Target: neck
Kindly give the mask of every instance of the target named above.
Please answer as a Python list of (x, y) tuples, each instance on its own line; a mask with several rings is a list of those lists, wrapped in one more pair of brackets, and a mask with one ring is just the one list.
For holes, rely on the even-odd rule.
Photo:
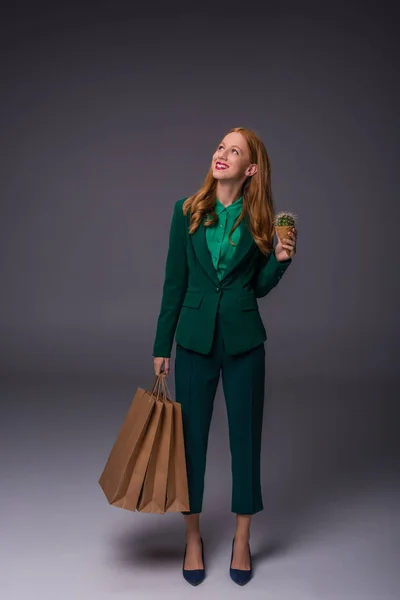
[(218, 181), (216, 189), (216, 196), (221, 203), (225, 206), (230, 205), (242, 196), (241, 192), (242, 184), (238, 184), (237, 182), (224, 182)]

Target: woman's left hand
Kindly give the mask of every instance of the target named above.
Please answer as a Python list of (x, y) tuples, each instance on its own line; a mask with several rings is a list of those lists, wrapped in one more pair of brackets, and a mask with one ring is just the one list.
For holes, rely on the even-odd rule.
[(293, 257), (296, 252), (297, 231), (295, 227), (293, 227), (288, 234), (289, 237), (286, 238), (281, 241), (278, 236), (278, 242), (275, 248), (275, 256), (278, 261), (284, 261), (289, 259)]

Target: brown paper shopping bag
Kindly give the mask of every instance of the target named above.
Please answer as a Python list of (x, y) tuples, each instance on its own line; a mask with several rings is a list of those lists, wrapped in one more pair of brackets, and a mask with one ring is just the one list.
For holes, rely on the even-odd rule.
[[(137, 510), (156, 513), (190, 511), (185, 454), (181, 405), (172, 400), (165, 378), (160, 382), (163, 389), (163, 397), (164, 405), (163, 412), (164, 426), (160, 427), (158, 439), (153, 448), (154, 452), (146, 474), (146, 481), (142, 489), (142, 493)], [(167, 461), (167, 478), (165, 478), (165, 470)]]
[(170, 455), (171, 439), (173, 419), (173, 404), (167, 397), (164, 376), (161, 379), (161, 386), (162, 394), (157, 396), (157, 402), (162, 402), (161, 414), (160, 421), (155, 441), (153, 445), (150, 458), (137, 508), (138, 511), (162, 514), (165, 512), (168, 473), (170, 461)]
[(187, 476), (183, 429), (181, 404), (175, 401), (171, 402), (173, 409), (173, 417), (171, 443), (169, 462), (167, 486), (166, 512), (173, 512), (190, 511)]
[(145, 475), (161, 413), (161, 404), (153, 393), (159, 384), (158, 377), (151, 392), (144, 389), (138, 388), (126, 417), (111, 451), (103, 471), (99, 479), (99, 483), (110, 504), (130, 510), (135, 510), (137, 502)]

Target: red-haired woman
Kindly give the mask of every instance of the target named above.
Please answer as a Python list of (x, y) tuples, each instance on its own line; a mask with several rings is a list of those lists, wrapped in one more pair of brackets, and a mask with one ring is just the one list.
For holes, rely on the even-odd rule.
[(264, 399), (266, 330), (259, 312), (257, 299), (266, 296), (277, 284), (291, 262), (296, 250), (297, 231), (294, 226), (286, 238), (273, 245), (275, 212), (271, 192), (270, 161), (264, 144), (254, 132), (245, 128), (232, 128), (217, 146), (202, 188), (192, 196), (178, 200), (175, 204), (171, 224), (162, 298), (153, 350), (155, 374), (169, 375), (171, 350), (174, 336), (176, 341), (175, 376), (175, 400), (181, 404), (186, 458), (190, 511), (183, 513), (186, 526), (186, 544), (183, 565), (183, 577), (194, 586), (205, 578), (203, 539), (200, 534), (199, 521), (202, 506), (208, 437), (215, 395), (221, 372), (228, 419), (232, 475), (231, 511), (236, 514), (236, 529), (232, 544), (230, 577), (241, 586), (251, 579), (250, 526), (252, 515), (263, 509), (260, 479), (260, 456)]

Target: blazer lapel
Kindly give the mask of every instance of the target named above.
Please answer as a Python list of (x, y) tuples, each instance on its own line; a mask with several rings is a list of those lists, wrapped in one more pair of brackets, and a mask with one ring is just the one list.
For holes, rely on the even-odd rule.
[(195, 232), (189, 236), (191, 239), (193, 248), (201, 266), (215, 284), (218, 286), (219, 282), (216, 270), (213, 265), (210, 253), (208, 249), (206, 238), (206, 229), (202, 222)]
[(226, 277), (228, 277), (235, 268), (237, 268), (242, 261), (247, 255), (250, 250), (256, 245), (249, 229), (248, 222), (248, 218), (246, 214), (243, 220), (242, 219), (241, 226), (240, 237), (235, 251), (230, 261), (229, 262), (221, 279), (221, 283)]

